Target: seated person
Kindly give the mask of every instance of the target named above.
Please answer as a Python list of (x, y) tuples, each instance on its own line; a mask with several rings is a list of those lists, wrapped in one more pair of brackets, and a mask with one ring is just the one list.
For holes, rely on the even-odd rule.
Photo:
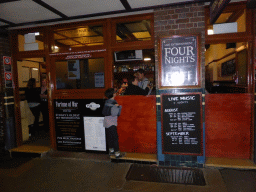
[(145, 90), (139, 87), (138, 84), (139, 82), (137, 77), (133, 76), (129, 78), (128, 82), (128, 86), (125, 91), (124, 94), (125, 95), (147, 95), (149, 91), (149, 87), (148, 86)]

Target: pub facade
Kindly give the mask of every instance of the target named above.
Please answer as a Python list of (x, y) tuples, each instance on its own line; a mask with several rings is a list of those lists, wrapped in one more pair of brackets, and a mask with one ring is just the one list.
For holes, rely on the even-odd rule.
[[(215, 158), (240, 159), (255, 161), (254, 152), (255, 131), (254, 124), (255, 25), (255, 14), (253, 9), (246, 8), (246, 2), (238, 2), (227, 5), (216, 21), (212, 22), (210, 8), (203, 3), (193, 3), (157, 8), (148, 13), (102, 19), (98, 19), (19, 29), (9, 30), (13, 77), (12, 86), (15, 106), (13, 110), (15, 115), (15, 144), (9, 146), (9, 150), (23, 145), (29, 138), (29, 126), (33, 120), (30, 116), (24, 93), (28, 79), (32, 77), (36, 79), (37, 87), (40, 87), (42, 79), (47, 78), (48, 97), (50, 149), (75, 152), (107, 151), (102, 123), (103, 117), (101, 113), (104, 102), (104, 91), (110, 87), (119, 88), (122, 79), (131, 76), (140, 68), (145, 70), (146, 76), (154, 86), (155, 93), (147, 96), (119, 96), (115, 99), (124, 107), (118, 122), (118, 129), (120, 150), (132, 154), (152, 154), (159, 165), (170, 166), (204, 167), (208, 159)], [(6, 80), (1, 83), (6, 86)], [(236, 28), (232, 31), (234, 24)], [(3, 68), (7, 67), (2, 63)], [(143, 60), (147, 57), (148, 61)]]

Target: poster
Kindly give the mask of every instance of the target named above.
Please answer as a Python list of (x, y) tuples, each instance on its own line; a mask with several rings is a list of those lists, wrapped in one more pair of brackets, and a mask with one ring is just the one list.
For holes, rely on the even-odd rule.
[(104, 72), (101, 72), (93, 74), (95, 75), (95, 87), (104, 87)]
[(106, 145), (105, 132), (105, 128), (103, 127), (103, 123), (104, 117), (83, 117), (84, 119), (84, 124), (85, 142), (85, 150), (91, 150), (102, 151), (106, 151)]
[(189, 93), (187, 94), (165, 94), (161, 95), (162, 125), (162, 133), (163, 153), (166, 154), (202, 155), (202, 114), (201, 97), (201, 93)]
[(199, 52), (198, 45), (198, 36), (171, 36), (173, 37), (163, 38), (160, 41), (160, 51), (161, 57), (160, 55), (161, 60), (160, 71), (161, 81), (160, 87), (181, 86), (199, 86), (199, 66), (198, 61), (199, 63), (198, 52)]
[(54, 101), (55, 107), (55, 126), (56, 132), (57, 150), (72, 151), (83, 151), (84, 147), (84, 135), (81, 123), (81, 116), (79, 106), (79, 102), (76, 100), (56, 100)]
[(80, 79), (80, 67), (79, 60), (68, 60), (68, 79)]
[(103, 126), (103, 122), (104, 116), (102, 115), (102, 111), (105, 101), (106, 100), (100, 99), (55, 99), (54, 102), (54, 106), (55, 126), (56, 134), (57, 150), (68, 151), (76, 151), (80, 152), (89, 150), (94, 151), (106, 152), (105, 129)]

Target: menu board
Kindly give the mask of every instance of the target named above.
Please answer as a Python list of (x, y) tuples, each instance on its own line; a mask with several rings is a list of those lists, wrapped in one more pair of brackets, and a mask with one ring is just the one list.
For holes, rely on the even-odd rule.
[(174, 36), (160, 39), (160, 48), (161, 60), (160, 71), (161, 78), (160, 76), (161, 82), (160, 87), (179, 86), (199, 86), (199, 63), (198, 65), (199, 59), (198, 36), (193, 35), (191, 36)]
[(202, 114), (201, 97), (201, 93), (192, 93), (190, 94), (165, 94), (161, 95), (162, 125), (162, 133), (163, 153), (165, 154), (202, 155)]

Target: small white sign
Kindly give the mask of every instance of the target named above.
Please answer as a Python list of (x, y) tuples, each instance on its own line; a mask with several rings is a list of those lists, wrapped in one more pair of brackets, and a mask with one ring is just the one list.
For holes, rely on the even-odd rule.
[(98, 72), (100, 73), (95, 73), (95, 87), (104, 87), (104, 72)]
[(25, 40), (25, 44), (35, 43), (36, 42), (35, 33), (29, 33), (24, 35)]
[(106, 151), (106, 142), (105, 133), (105, 129), (103, 126), (104, 117), (84, 117), (84, 126), (85, 144), (85, 149), (87, 150), (102, 151)]
[(238, 32), (237, 31), (237, 22), (233, 22), (231, 23), (215, 24), (213, 26), (213, 33), (216, 34), (234, 33)]
[(30, 43), (28, 44), (24, 44), (24, 51), (28, 51), (39, 50), (39, 46), (38, 43)]

